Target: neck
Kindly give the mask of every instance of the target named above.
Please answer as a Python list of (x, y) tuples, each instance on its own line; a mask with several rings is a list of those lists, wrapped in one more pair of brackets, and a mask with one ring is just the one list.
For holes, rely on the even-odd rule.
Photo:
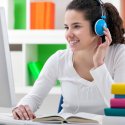
[(90, 51), (86, 52), (88, 51), (85, 52), (81, 51), (77, 52), (76, 51), (73, 55), (73, 62), (78, 64), (82, 64), (93, 65), (93, 52), (88, 52)]
[(78, 64), (85, 64), (90, 67), (93, 67), (94, 66), (93, 61), (93, 56), (97, 48), (97, 43), (96, 45), (92, 45), (88, 48), (84, 50), (80, 50), (76, 52), (73, 53), (73, 62), (77, 63)]

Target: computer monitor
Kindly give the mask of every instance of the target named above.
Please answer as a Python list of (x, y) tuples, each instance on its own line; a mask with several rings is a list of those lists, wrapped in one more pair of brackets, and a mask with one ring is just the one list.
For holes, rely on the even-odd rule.
[(8, 108), (14, 106), (15, 106), (15, 93), (13, 77), (11, 61), (11, 57), (9, 49), (9, 45), (8, 34), (7, 26), (5, 16), (5, 12), (3, 7), (0, 7), (0, 107), (4, 107)]

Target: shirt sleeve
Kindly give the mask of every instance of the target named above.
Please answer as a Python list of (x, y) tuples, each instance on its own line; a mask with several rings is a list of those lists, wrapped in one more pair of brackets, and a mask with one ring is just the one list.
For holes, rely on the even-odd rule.
[(105, 102), (108, 107), (109, 107), (109, 101), (112, 95), (111, 94), (111, 84), (115, 82), (114, 81), (111, 76), (108, 70), (107, 69), (106, 65), (104, 64), (95, 69), (90, 70), (90, 72), (93, 78), (94, 78), (94, 82), (97, 86)]
[(114, 59), (114, 69), (113, 67), (114, 73), (114, 81), (117, 82), (121, 82), (125, 83), (125, 44), (117, 53)]
[(34, 84), (33, 88), (32, 88), (31, 92), (30, 92), (19, 102), (17, 106), (21, 104), (22, 105), (29, 105), (32, 111), (34, 112), (38, 109), (42, 102), (49, 92), (51, 88), (55, 85), (57, 79), (58, 69), (58, 58), (59, 56), (57, 51), (54, 55), (53, 55), (48, 59), (40, 73), (39, 77), (38, 78)]
[(122, 45), (122, 48), (119, 48), (116, 53), (114, 57), (114, 59), (112, 55), (112, 60), (115, 62), (110, 64), (111, 68), (113, 68), (113, 73), (112, 73), (113, 75), (111, 76), (110, 72), (109, 72), (105, 63), (97, 68), (95, 69), (91, 69), (90, 72), (101, 94), (104, 99), (105, 103), (109, 108), (110, 100), (113, 96), (111, 93), (111, 85), (114, 83), (120, 83), (125, 82), (125, 46), (123, 47)]

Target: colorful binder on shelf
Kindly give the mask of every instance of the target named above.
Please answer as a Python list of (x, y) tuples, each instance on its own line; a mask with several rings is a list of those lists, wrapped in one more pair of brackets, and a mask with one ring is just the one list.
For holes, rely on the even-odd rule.
[(30, 13), (31, 11), (30, 16), (30, 28), (33, 29), (44, 29), (45, 27), (45, 4), (47, 3), (43, 2), (31, 2), (30, 5)]
[(14, 27), (16, 29), (26, 29), (26, 0), (14, 0), (14, 16), (15, 20)]
[(30, 5), (30, 28), (33, 29), (35, 28), (36, 24), (35, 19), (36, 21), (36, 9), (37, 3), (35, 2), (31, 2)]
[(111, 93), (115, 95), (114, 98), (110, 99), (110, 108), (105, 108), (104, 111), (106, 116), (120, 116), (125, 117), (125, 83), (114, 83), (116, 84), (112, 84), (111, 91)]
[(45, 21), (45, 29), (54, 29), (55, 28), (54, 23), (55, 25), (55, 18), (54, 20), (55, 16), (55, 4), (52, 2), (46, 2), (46, 8)]
[(37, 14), (37, 20), (35, 21), (40, 20), (36, 23), (39, 23), (37, 25), (37, 29), (45, 29), (45, 21), (46, 7), (46, 2), (39, 2), (37, 5), (38, 9)]
[(38, 77), (42, 67), (41, 62), (30, 62), (29, 61), (28, 66), (29, 71), (34, 79), (35, 81)]
[(56, 82), (56, 86), (59, 87), (60, 87), (60, 81), (58, 79)]
[(30, 5), (30, 28), (33, 29), (54, 29), (55, 19), (55, 4), (52, 2), (45, 2), (38, 1), (34, 2), (31, 2)]

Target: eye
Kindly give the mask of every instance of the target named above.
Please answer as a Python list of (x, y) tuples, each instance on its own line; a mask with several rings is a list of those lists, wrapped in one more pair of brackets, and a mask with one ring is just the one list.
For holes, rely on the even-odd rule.
[(64, 26), (65, 30), (68, 30), (70, 28), (68, 26)]
[(78, 28), (77, 29), (81, 27), (78, 25), (74, 25), (74, 28)]

